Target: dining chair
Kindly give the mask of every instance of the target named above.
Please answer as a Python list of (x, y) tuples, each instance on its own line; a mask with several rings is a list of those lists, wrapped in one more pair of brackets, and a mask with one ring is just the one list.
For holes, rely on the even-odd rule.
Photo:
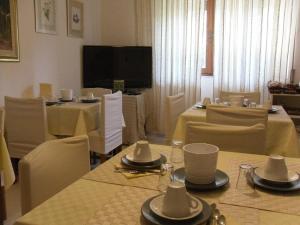
[(46, 112), (46, 107), (44, 101), (42, 97), (30, 99), (9, 97), (5, 96), (5, 108), (6, 114), (5, 125), (7, 133), (7, 143), (9, 152), (11, 158), (15, 158), (19, 159), (23, 157), (40, 144), (47, 140), (56, 139), (56, 137), (49, 134), (48, 130)]
[(92, 131), (88, 133), (91, 151), (99, 154), (102, 162), (106, 160), (108, 154), (112, 152), (114, 149), (119, 148), (122, 144), (122, 122), (123, 118), (122, 111), (122, 94), (119, 90), (117, 93), (104, 95), (101, 102), (101, 106), (100, 121), (99, 129)]
[(243, 96), (245, 98), (249, 99), (250, 102), (256, 102), (254, 103), (259, 104), (260, 102), (260, 92), (234, 92), (220, 91), (220, 94), (219, 94), (221, 101), (225, 101), (229, 102), (230, 100), (230, 96)]
[(24, 214), (51, 197), (90, 171), (89, 150), (89, 144), (87, 135), (79, 136), (62, 139), (53, 140), (45, 142), (37, 147), (19, 161), (19, 171), (22, 215)]
[(180, 93), (177, 95), (171, 96), (167, 96), (166, 99), (165, 119), (165, 140), (167, 144), (170, 144), (172, 140), (173, 135), (179, 115), (185, 111), (185, 98), (184, 93)]
[(255, 108), (235, 107), (231, 107), (211, 104), (207, 106), (206, 113), (206, 122), (211, 123), (234, 125), (251, 126), (260, 123), (264, 124), (266, 128), (267, 127), (268, 115), (268, 110), (265, 108)]
[(43, 98), (50, 99), (52, 96), (53, 98), (53, 85), (49, 83), (40, 83), (39, 86), (40, 90), (39, 95), (41, 97), (45, 97)]
[(261, 154), (265, 154), (265, 143), (266, 137), (265, 126), (259, 123), (252, 126), (235, 126), (229, 125), (215, 124), (203, 122), (187, 122), (186, 129), (185, 144), (194, 143), (206, 143), (215, 145), (219, 147), (221, 151), (226, 151), (246, 153)]
[(4, 133), (4, 123), (5, 111), (3, 107), (0, 107), (0, 131), (3, 135)]
[(94, 93), (92, 94), (96, 97), (102, 97), (104, 95), (108, 94), (112, 94), (112, 90), (111, 89), (101, 88), (82, 88), (81, 90), (81, 94), (82, 96), (86, 96), (90, 93)]
[(5, 220), (6, 220), (7, 216), (6, 210), (6, 206), (5, 191), (4, 178), (4, 174), (2, 170), (0, 170), (0, 225), (3, 225)]

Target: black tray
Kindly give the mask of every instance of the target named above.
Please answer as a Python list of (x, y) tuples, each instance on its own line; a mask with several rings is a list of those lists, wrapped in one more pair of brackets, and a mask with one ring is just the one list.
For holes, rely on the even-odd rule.
[(51, 101), (53, 102), (49, 101), (44, 102), (46, 103), (46, 106), (50, 106), (55, 105), (59, 103), (58, 101)]
[(195, 217), (190, 219), (177, 221), (179, 220), (173, 220), (164, 218), (157, 215), (150, 209), (150, 204), (151, 200), (158, 196), (154, 196), (146, 201), (143, 205), (141, 209), (142, 214), (145, 219), (153, 224), (158, 225), (196, 225), (203, 224), (208, 221), (212, 213), (211, 207), (209, 206), (207, 202), (199, 198), (198, 198), (201, 202), (203, 206), (203, 209), (201, 213)]
[(218, 189), (223, 187), (229, 183), (229, 178), (227, 174), (222, 171), (217, 169), (216, 172), (215, 181), (209, 184), (195, 184), (190, 182), (185, 179), (185, 172), (184, 168), (178, 168), (174, 173), (174, 179), (180, 181), (185, 181), (186, 188), (189, 190), (198, 191), (209, 191)]
[(254, 184), (263, 189), (280, 192), (289, 192), (296, 191), (300, 190), (300, 181), (299, 179), (295, 181), (288, 183), (280, 183), (266, 180), (261, 178), (254, 174), (253, 175), (253, 180)]
[(72, 102), (76, 99), (73, 98), (72, 100), (65, 100), (61, 98), (59, 98), (59, 101), (62, 102)]
[(126, 166), (134, 169), (141, 170), (146, 169), (144, 170), (151, 169), (159, 169), (162, 163), (166, 163), (167, 161), (167, 157), (161, 154), (161, 158), (152, 162), (143, 163), (133, 162), (127, 159), (125, 155), (121, 158), (121, 162)]

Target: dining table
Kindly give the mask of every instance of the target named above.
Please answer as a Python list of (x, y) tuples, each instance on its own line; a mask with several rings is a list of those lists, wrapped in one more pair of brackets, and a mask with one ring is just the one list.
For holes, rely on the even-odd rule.
[[(276, 105), (272, 107), (278, 110), (273, 113), (268, 114), (267, 130), (266, 137), (266, 154), (270, 155), (275, 154), (291, 157), (300, 157), (300, 150), (298, 137), (297, 132), (295, 126), (293, 122), (282, 106)], [(186, 123), (190, 121), (197, 122), (206, 122), (206, 109), (199, 109), (195, 107), (191, 107), (184, 112), (178, 117), (173, 137), (174, 140), (180, 140), (184, 142), (185, 138), (185, 129)], [(260, 152), (258, 151), (255, 153), (260, 154)]]
[(4, 181), (4, 186), (6, 190), (12, 185), (14, 184), (15, 180), (15, 175), (10, 158), (8, 150), (4, 136), (2, 132), (0, 130), (0, 171), (3, 171)]
[[(120, 164), (122, 157), (134, 151), (135, 145), (131, 145), (118, 154), (88, 173), (72, 184), (38, 206), (28, 213), (17, 219), (14, 225), (55, 225), (79, 224), (92, 225), (145, 225), (150, 223), (141, 215), (141, 207), (146, 200), (161, 193), (158, 189), (158, 185), (159, 175), (154, 173), (139, 174), (129, 177), (115, 170)], [(215, 190), (198, 192), (194, 191), (189, 193), (200, 198), (211, 204), (215, 203), (222, 214), (225, 216), (227, 225), (295, 225), (299, 224), (300, 218), (300, 192), (286, 193), (276, 193), (257, 188), (253, 188), (253, 194), (246, 194), (240, 191), (236, 186), (239, 173), (239, 166), (244, 163), (250, 164), (255, 167), (263, 166), (269, 157), (262, 155), (227, 152), (220, 151), (218, 157), (217, 168), (226, 173), (229, 177), (229, 184), (222, 188)], [(167, 162), (170, 162), (170, 154), (172, 150), (172, 146), (150, 144), (151, 150), (161, 154), (167, 158)], [(287, 164), (290, 170), (300, 171), (300, 159), (296, 158), (286, 158)], [(179, 167), (185, 166), (182, 161)]]
[(65, 102), (57, 104), (46, 107), (47, 113), (48, 129), (50, 134), (60, 136), (72, 136), (83, 135), (93, 130), (96, 130), (99, 126), (99, 118), (101, 105), (100, 102), (93, 103), (71, 102)]

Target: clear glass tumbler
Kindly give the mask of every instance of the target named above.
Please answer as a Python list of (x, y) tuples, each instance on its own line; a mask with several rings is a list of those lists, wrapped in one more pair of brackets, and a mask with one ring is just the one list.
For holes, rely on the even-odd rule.
[(250, 194), (254, 192), (255, 191), (254, 187), (253, 176), (253, 168), (251, 165), (247, 164), (241, 164), (239, 167), (239, 172), (237, 181), (236, 185), (236, 189), (241, 192), (245, 194)]
[(174, 180), (173, 178), (173, 174), (174, 170), (173, 165), (169, 163), (166, 163), (161, 165), (160, 173), (158, 181), (158, 187), (157, 185), (158, 190), (162, 192), (166, 192), (168, 185)]
[(172, 142), (172, 149), (170, 157), (170, 160), (175, 170), (183, 166), (183, 159), (184, 159), (182, 147), (183, 147), (183, 143), (182, 141), (174, 140)]

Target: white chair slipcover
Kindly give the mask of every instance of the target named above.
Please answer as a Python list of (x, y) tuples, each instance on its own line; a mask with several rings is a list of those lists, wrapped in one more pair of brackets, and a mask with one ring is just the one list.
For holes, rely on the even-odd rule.
[(40, 144), (47, 140), (54, 139), (56, 138), (48, 133), (48, 129), (46, 117), (46, 109), (44, 100), (41, 97), (32, 99), (16, 98), (5, 96), (5, 104), (6, 116), (5, 123), (7, 134), (7, 142), (9, 153), (12, 158), (21, 158), (29, 152)]
[(166, 99), (166, 105), (165, 124), (165, 129), (166, 143), (170, 144), (172, 139), (173, 133), (175, 129), (177, 120), (180, 114), (184, 112), (185, 110), (185, 98), (183, 93), (179, 93), (178, 95), (172, 96), (167, 96)]
[(42, 97), (46, 98), (47, 99), (51, 99), (49, 98), (53, 97), (53, 85), (49, 83), (40, 83), (39, 85), (40, 91), (39, 96)]
[(8, 189), (13, 184), (15, 180), (15, 176), (11, 161), (7, 147), (6, 142), (4, 138), (4, 124), (5, 112), (3, 108), (0, 108), (0, 171), (3, 171), (3, 180), (5, 188), (6, 189)]
[(234, 126), (228, 125), (214, 124), (202, 122), (188, 122), (186, 126), (186, 144), (191, 143), (207, 143), (212, 144), (218, 146), (221, 150), (226, 151), (258, 154), (259, 151), (261, 154), (265, 154), (265, 141), (266, 137), (265, 126), (262, 124), (258, 124), (251, 126)]
[(218, 105), (209, 105), (207, 106), (206, 117), (206, 122), (211, 123), (234, 125), (251, 126), (260, 123), (264, 124), (266, 128), (267, 126), (268, 116), (268, 112), (266, 108), (254, 108), (234, 107), (230, 107)]
[(48, 141), (40, 145), (20, 160), (19, 165), (20, 186), (21, 194), (21, 202), (22, 214), (26, 213), (64, 188), (78, 179), (90, 170), (89, 153), (89, 145), (87, 135), (83, 136), (79, 136), (68, 138)]
[(88, 133), (90, 143), (91, 151), (99, 153), (105, 155), (122, 144), (122, 123), (123, 119), (122, 110), (122, 93), (119, 91), (115, 93), (103, 95), (101, 103), (101, 111), (100, 124), (99, 129)]
[(230, 101), (230, 96), (235, 96), (235, 95), (239, 96), (243, 96), (245, 98), (249, 99), (250, 102), (256, 102), (254, 103), (259, 104), (260, 102), (260, 92), (232, 92), (220, 91), (220, 95), (221, 101)]
[(81, 95), (83, 96), (87, 96), (89, 92), (90, 93), (94, 93), (92, 94), (96, 97), (102, 97), (104, 95), (108, 94), (112, 94), (112, 90), (111, 89), (99, 88), (82, 88), (81, 91)]

